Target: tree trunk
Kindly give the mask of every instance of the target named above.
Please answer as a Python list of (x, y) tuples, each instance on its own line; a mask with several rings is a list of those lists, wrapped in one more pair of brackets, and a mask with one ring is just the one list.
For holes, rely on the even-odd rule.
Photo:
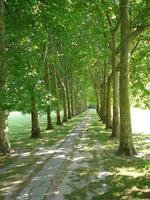
[(77, 94), (77, 88), (75, 86), (74, 91), (74, 114), (77, 115), (78, 114), (77, 107), (78, 98), (76, 94)]
[[(47, 99), (48, 103), (47, 108), (47, 126), (46, 130), (50, 130), (53, 129), (51, 114), (51, 100), (50, 93), (51, 95), (50, 76), (50, 65), (48, 63), (48, 59), (49, 49), (51, 49), (46, 46), (44, 60), (44, 77), (45, 87), (48, 95)], [(48, 33), (49, 40), (50, 42), (50, 33)]]
[(67, 113), (67, 99), (66, 88), (63, 88), (64, 92), (64, 99), (63, 104), (64, 102), (64, 117), (63, 121), (66, 122), (67, 122), (68, 118)]
[(57, 103), (57, 108), (56, 112), (57, 116), (57, 120), (56, 124), (58, 125), (62, 125), (60, 113), (60, 102), (59, 95), (58, 86), (58, 82), (57, 78), (56, 69), (54, 69), (55, 79), (55, 88)]
[(71, 115), (74, 116), (74, 96), (73, 91), (73, 87), (72, 85), (71, 92)]
[(32, 95), (31, 102), (32, 109), (31, 114), (31, 120), (32, 124), (31, 137), (33, 138), (37, 138), (41, 137), (40, 129), (39, 124), (38, 113), (36, 107), (35, 97), (33, 96)]
[(0, 152), (6, 154), (4, 153), (9, 153), (11, 148), (8, 134), (8, 113), (6, 111), (0, 110)]
[(8, 122), (7, 124), (8, 119), (8, 115), (5, 109), (2, 104), (3, 104), (3, 100), (5, 102), (3, 98), (2, 96), (4, 95), (2, 91), (6, 90), (4, 89), (6, 81), (7, 75), (7, 71), (6, 66), (4, 62), (4, 29), (3, 25), (4, 9), (4, 1), (2, 0), (0, 0), (0, 97), (2, 97), (1, 99), (3, 99), (1, 103), (0, 101), (0, 152), (3, 153), (9, 153), (11, 148), (8, 133)]
[(106, 123), (106, 86), (105, 81), (104, 81), (101, 88), (100, 99), (101, 104), (100, 105), (100, 117), (104, 124)]
[(100, 100), (100, 119), (102, 122), (103, 118), (103, 100), (102, 96), (103, 96), (102, 90), (101, 89)]
[(107, 90), (106, 77), (106, 72), (105, 70), (104, 81), (104, 89), (103, 87), (104, 91), (103, 102), (104, 109), (103, 107), (103, 123), (106, 124), (106, 98)]
[(66, 89), (67, 95), (67, 103), (68, 115), (68, 119), (71, 119), (71, 110), (70, 101), (69, 88), (69, 84), (67, 79), (67, 85)]
[(98, 116), (100, 114), (100, 110), (99, 99), (97, 92), (96, 95), (96, 109)]
[(65, 83), (65, 78), (61, 78), (59, 74), (59, 79), (62, 87), (63, 93), (63, 110), (64, 112), (63, 121), (66, 122), (68, 121), (67, 108), (67, 95)]
[(112, 76), (110, 75), (107, 79), (107, 92), (106, 107), (106, 128), (111, 128), (112, 127), (111, 114), (111, 88)]
[(116, 46), (115, 32), (112, 32), (112, 56), (111, 60), (112, 64), (112, 70), (113, 86), (113, 117), (112, 132), (111, 137), (114, 138), (119, 136), (119, 130), (120, 132), (119, 127), (120, 129), (119, 124), (119, 73), (117, 72), (116, 65), (116, 52), (115, 54), (116, 49), (115, 44)]
[(128, 155), (132, 155), (136, 153), (133, 143), (132, 138), (131, 121), (130, 112), (129, 93), (129, 66), (128, 62), (129, 56), (129, 38), (128, 40), (129, 34), (128, 14), (128, 0), (122, 0), (120, 1), (121, 11), (121, 17), (120, 15), (121, 23), (121, 45), (120, 64), (120, 140), (119, 153)]
[(62, 125), (60, 113), (60, 112), (57, 108), (57, 125)]
[(99, 116), (100, 118), (100, 98), (99, 91), (96, 87), (95, 89), (96, 97), (96, 109), (97, 113)]
[(46, 130), (50, 130), (53, 129), (52, 121), (51, 116), (51, 112), (50, 105), (48, 105), (47, 108), (47, 126)]
[(104, 66), (104, 72), (101, 88), (101, 92), (100, 90), (101, 94), (100, 92), (101, 98), (101, 107), (100, 112), (101, 118), (104, 124), (106, 123), (106, 95), (107, 91), (105, 90), (107, 90), (106, 83), (106, 72), (107, 74), (106, 63)]

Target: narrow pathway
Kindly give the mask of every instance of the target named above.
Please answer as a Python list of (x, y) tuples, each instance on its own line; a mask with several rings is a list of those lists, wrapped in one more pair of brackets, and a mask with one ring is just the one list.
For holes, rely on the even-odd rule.
[(89, 126), (93, 124), (91, 124), (91, 120), (90, 119), (86, 129), (83, 133), (80, 138), (80, 142), (76, 145), (75, 144), (74, 149), (68, 158), (68, 161), (64, 167), (63, 171), (59, 178), (58, 176), (56, 181), (55, 179), (55, 184), (49, 190), (46, 199), (47, 200), (98, 200), (100, 199), (95, 196), (99, 196), (105, 193), (108, 189), (109, 188), (105, 181), (107, 174), (103, 167), (103, 160), (101, 155), (102, 151), (101, 145), (100, 145), (99, 141), (95, 140), (91, 140), (90, 134), (94, 134), (95, 133), (90, 133), (89, 128)]
[[(68, 199), (70, 200), (77, 199), (81, 199), (92, 200), (95, 194), (100, 194), (104, 193), (107, 189), (107, 184), (103, 183), (99, 186), (91, 190), (91, 187), (98, 182), (105, 179), (105, 173), (103, 167), (103, 162), (100, 155), (101, 150), (101, 146), (97, 140), (91, 141), (87, 133), (88, 127), (90, 123), (91, 113), (89, 110), (86, 115), (83, 119), (70, 134), (67, 138), (53, 153), (50, 159), (38, 173), (32, 179), (20, 193), (16, 198), (16, 200), (64, 200)], [(85, 194), (82, 198), (82, 191)]]

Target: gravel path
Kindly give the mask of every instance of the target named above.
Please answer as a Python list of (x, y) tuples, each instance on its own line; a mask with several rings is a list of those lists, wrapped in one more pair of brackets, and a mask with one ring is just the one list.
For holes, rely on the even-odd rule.
[[(92, 200), (94, 195), (104, 193), (108, 187), (104, 182), (100, 188), (95, 188), (92, 192), (88, 186), (89, 184), (98, 182), (105, 179), (106, 173), (103, 168), (103, 162), (100, 155), (101, 147), (97, 141), (93, 141), (92, 148), (90, 145), (88, 135), (86, 134), (90, 121), (91, 113), (88, 111), (86, 115), (76, 127), (62, 144), (52, 152), (52, 156), (39, 172), (37, 173), (25, 187), (18, 195), (15, 200), (58, 200), (73, 199), (68, 197), (75, 191), (82, 188), (86, 191), (86, 200)], [(77, 195), (75, 199), (82, 199)], [(96, 155), (96, 160), (94, 159)]]
[(50, 159), (49, 160), (39, 172), (37, 173), (20, 193), (16, 198), (17, 200), (21, 199), (22, 200), (26, 199), (27, 200), (42, 200), (46, 198), (48, 194), (49, 188), (51, 188), (52, 187), (54, 183), (56, 178), (60, 175), (61, 171), (63, 168), (68, 157), (72, 152), (73, 151), (73, 147), (79, 139), (80, 137), (83, 133), (88, 123), (89, 119), (89, 113), (88, 111), (86, 115), (76, 127), (68, 136), (65, 141), (63, 141), (61, 145), (60, 144), (58, 148), (52, 150), (52, 154)]
[[(57, 177), (57, 180), (55, 180), (55, 184), (49, 190), (47, 195), (46, 200), (83, 200), (83, 199), (87, 200), (91, 200), (93, 199), (95, 195), (101, 195), (106, 192), (109, 188), (107, 184), (105, 183), (105, 179), (108, 174), (107, 173), (104, 169), (102, 155), (101, 157), (102, 149), (100, 144), (96, 139), (91, 142), (86, 131), (84, 131), (80, 138), (80, 142), (75, 146), (74, 147), (73, 153), (69, 155), (68, 160), (68, 162), (64, 168), (62, 173), (60, 177)], [(87, 130), (88, 128), (88, 123), (87, 125)]]

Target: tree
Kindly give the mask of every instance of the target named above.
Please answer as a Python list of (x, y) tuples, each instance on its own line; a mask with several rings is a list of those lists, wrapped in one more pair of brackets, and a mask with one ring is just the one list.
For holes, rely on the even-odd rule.
[(5, 105), (3, 105), (5, 101), (6, 97), (6, 91), (7, 69), (5, 59), (5, 53), (4, 36), (4, 1), (2, 0), (0, 0), (0, 152), (5, 153), (9, 153), (11, 148), (10, 145), (8, 133), (8, 113), (6, 110)]
[(129, 32), (128, 5), (128, 0), (121, 0), (120, 3), (120, 10), (121, 30), (121, 35), (120, 64), (120, 140), (119, 153), (128, 155), (132, 155), (136, 153), (133, 143), (132, 136), (131, 123), (131, 119), (129, 97), (129, 62), (128, 64), (129, 56)]

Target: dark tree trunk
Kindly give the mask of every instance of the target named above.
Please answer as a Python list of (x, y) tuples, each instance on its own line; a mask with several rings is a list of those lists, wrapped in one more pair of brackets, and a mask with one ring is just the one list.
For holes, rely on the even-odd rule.
[(106, 64), (103, 66), (105, 67), (104, 70), (103, 82), (102, 82), (100, 94), (101, 98), (101, 102), (100, 115), (102, 120), (105, 125), (106, 121), (106, 95), (107, 91), (106, 80), (106, 72), (107, 74)]
[(106, 99), (107, 89), (106, 78), (106, 74), (105, 72), (104, 81), (104, 89), (103, 87), (104, 91), (103, 102), (103, 123), (106, 124)]
[(73, 86), (72, 84), (71, 93), (71, 115), (74, 116), (74, 95), (73, 90)]
[(104, 124), (106, 123), (106, 86), (104, 82), (101, 88), (101, 89), (100, 98), (101, 96), (100, 101), (100, 117)]
[(77, 115), (78, 114), (77, 109), (77, 98), (76, 93), (77, 95), (77, 89), (75, 87), (74, 92), (74, 114)]
[(119, 130), (120, 132), (119, 127), (120, 129), (119, 124), (119, 73), (117, 72), (116, 65), (116, 55), (115, 50), (116, 52), (116, 46), (115, 48), (116, 42), (115, 35), (116, 33), (114, 32), (116, 31), (112, 32), (112, 56), (111, 60), (112, 64), (112, 74), (113, 90), (113, 117), (112, 132), (111, 137), (114, 138), (119, 136)]
[(97, 113), (99, 116), (100, 118), (100, 97), (98, 89), (96, 92), (96, 109)]
[(67, 95), (65, 83), (65, 78), (61, 78), (59, 75), (60, 82), (62, 87), (63, 93), (63, 113), (64, 111), (63, 115), (64, 113), (63, 118), (63, 122), (67, 122), (68, 121), (67, 108)]
[(67, 99), (66, 88), (64, 88), (64, 98), (63, 102), (64, 106), (63, 105), (64, 109), (64, 117), (63, 121), (66, 122), (67, 122), (68, 118), (67, 113)]
[(51, 116), (51, 112), (50, 105), (48, 105), (47, 108), (47, 128), (45, 129), (49, 130), (53, 129), (52, 121)]
[(57, 125), (62, 125), (61, 119), (60, 112), (61, 111), (57, 110)]
[(57, 111), (56, 109), (57, 120), (56, 124), (58, 125), (62, 125), (60, 111), (60, 101), (59, 92), (58, 83), (56, 69), (54, 69), (55, 77), (55, 90), (57, 102)]
[(8, 133), (8, 122), (7, 124), (8, 118), (8, 114), (3, 105), (2, 105), (5, 101), (4, 102), (5, 96), (3, 100), (2, 96), (4, 95), (2, 91), (6, 90), (4, 89), (6, 81), (7, 75), (7, 71), (6, 66), (4, 60), (4, 30), (3, 26), (4, 8), (4, 1), (2, 0), (0, 0), (0, 96), (2, 100), (4, 101), (0, 102), (0, 152), (3, 153), (9, 153), (11, 148)]
[(70, 93), (69, 88), (69, 84), (67, 79), (67, 85), (66, 89), (67, 95), (67, 105), (68, 115), (68, 119), (71, 119), (71, 111), (70, 98), (69, 91)]
[(36, 107), (36, 103), (34, 95), (33, 97), (32, 95), (31, 102), (32, 109), (31, 114), (31, 121), (32, 125), (31, 136), (33, 138), (37, 138), (41, 137), (40, 129), (39, 124), (38, 113)]
[(103, 99), (104, 93), (103, 92), (103, 88), (101, 86), (100, 95), (100, 118), (103, 122), (103, 117), (104, 113), (103, 115), (104, 111), (104, 102), (103, 101), (104, 97)]
[(112, 127), (111, 114), (111, 88), (112, 76), (109, 76), (107, 79), (107, 92), (106, 107), (106, 128), (111, 128)]
[(129, 5), (128, 4), (128, 0), (121, 0), (120, 3), (121, 9), (120, 14), (121, 12), (120, 20), (121, 18), (121, 46), (120, 65), (120, 140), (119, 153), (128, 155), (132, 155), (136, 153), (133, 143), (132, 138), (131, 121), (130, 112), (129, 93), (129, 66), (128, 62), (129, 56), (129, 32), (128, 13), (128, 9)]

